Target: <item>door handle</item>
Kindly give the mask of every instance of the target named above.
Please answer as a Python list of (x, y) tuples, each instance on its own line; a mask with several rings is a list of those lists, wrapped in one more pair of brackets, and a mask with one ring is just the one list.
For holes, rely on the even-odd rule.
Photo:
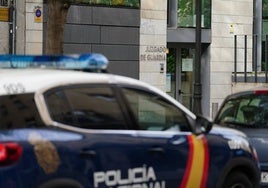
[(95, 151), (93, 150), (84, 150), (80, 152), (80, 156), (83, 157), (95, 157), (97, 155)]
[(164, 154), (165, 152), (165, 150), (161, 147), (153, 147), (147, 150), (151, 153), (159, 153)]
[(177, 136), (173, 136), (170, 140), (169, 138), (169, 143), (171, 143), (173, 145), (179, 145), (184, 143), (187, 142), (186, 138), (185, 137)]

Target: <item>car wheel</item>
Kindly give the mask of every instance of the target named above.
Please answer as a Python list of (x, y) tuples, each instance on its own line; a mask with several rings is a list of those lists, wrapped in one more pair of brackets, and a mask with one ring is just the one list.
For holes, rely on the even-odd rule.
[(253, 186), (250, 180), (246, 174), (242, 172), (234, 172), (230, 173), (227, 177), (223, 186), (223, 188), (253, 188)]

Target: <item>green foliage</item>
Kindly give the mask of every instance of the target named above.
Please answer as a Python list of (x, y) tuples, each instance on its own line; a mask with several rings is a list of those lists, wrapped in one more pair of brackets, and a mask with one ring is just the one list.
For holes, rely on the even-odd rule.
[(266, 64), (263, 60), (261, 63), (261, 71), (265, 71), (268, 70), (268, 66), (267, 68), (268, 64), (267, 66)]
[[(77, 4), (92, 5), (96, 5), (113, 6), (123, 6), (128, 7), (139, 8), (140, 6), (140, 0), (66, 0), (72, 3), (70, 4)], [(62, 1), (67, 1), (65, 0), (64, 0)]]
[(178, 5), (178, 13), (179, 17), (185, 17), (193, 14), (194, 13), (194, 9), (193, 2), (192, 0), (188, 1), (190, 0), (179, 0)]
[(174, 69), (176, 69), (175, 64), (176, 66), (176, 61), (175, 57), (176, 59), (175, 49), (171, 48), (170, 50), (169, 48), (169, 53), (167, 55), (167, 72), (170, 73), (175, 73), (176, 70)]
[[(195, 0), (178, 0), (178, 22), (180, 27), (194, 27), (195, 23), (194, 24), (195, 10)], [(204, 26), (201, 27), (210, 28), (211, 20), (211, 0), (201, 0), (202, 6), (202, 11)]]
[(264, 0), (262, 1), (263, 5), (262, 7), (263, 11), (263, 18), (267, 19), (268, 17), (268, 0)]

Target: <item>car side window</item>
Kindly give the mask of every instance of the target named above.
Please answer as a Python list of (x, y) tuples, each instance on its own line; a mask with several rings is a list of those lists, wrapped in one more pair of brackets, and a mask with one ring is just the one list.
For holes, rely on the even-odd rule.
[(77, 87), (67, 87), (55, 90), (50, 91), (45, 93), (45, 97), (46, 103), (48, 107), (51, 118), (55, 121), (69, 125), (81, 128), (92, 129), (126, 129), (126, 126), (122, 111), (112, 89), (107, 86), (81, 86)]
[(42, 122), (34, 100), (34, 93), (26, 93), (28, 94), (7, 95), (1, 96), (0, 99), (0, 129), (21, 128), (37, 127), (41, 127), (44, 126), (43, 122)]
[(126, 97), (127, 101), (129, 104), (132, 111), (141, 130), (165, 131), (189, 131), (190, 129), (187, 121), (183, 112), (178, 108), (160, 96), (154, 94), (139, 90), (124, 88), (123, 92)]

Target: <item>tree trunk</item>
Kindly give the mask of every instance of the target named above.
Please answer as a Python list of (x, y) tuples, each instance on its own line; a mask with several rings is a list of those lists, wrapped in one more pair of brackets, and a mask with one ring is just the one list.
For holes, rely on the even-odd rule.
[(47, 19), (46, 40), (46, 46), (45, 53), (48, 54), (62, 54), (63, 52), (63, 40), (64, 28), (69, 7), (70, 7), (70, 1), (66, 0), (47, 0), (48, 15)]

